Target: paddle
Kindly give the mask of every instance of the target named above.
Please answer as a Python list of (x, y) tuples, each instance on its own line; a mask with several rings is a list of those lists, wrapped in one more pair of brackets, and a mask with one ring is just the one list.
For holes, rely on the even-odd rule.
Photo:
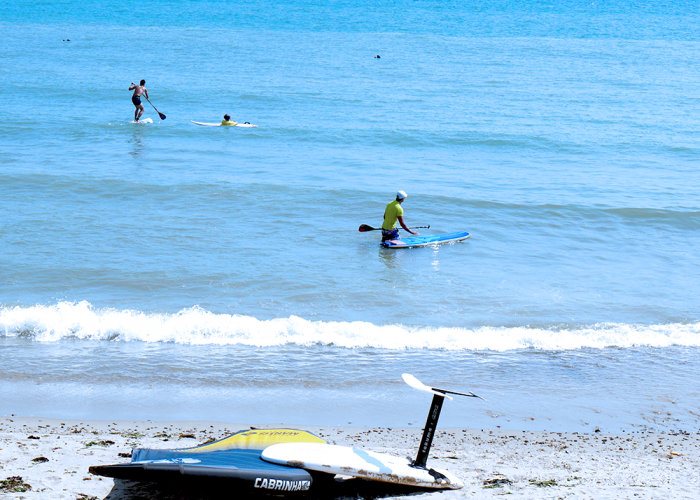
[(166, 119), (166, 115), (158, 111), (156, 107), (152, 104), (148, 98), (146, 96), (146, 99), (156, 111), (159, 115), (162, 121)]
[[(368, 231), (381, 230), (381, 228), (375, 228), (365, 224), (362, 224), (359, 228), (359, 232), (364, 232)], [(430, 224), (426, 226), (420, 226), (412, 227), (409, 229), (426, 228), (430, 228)], [(397, 228), (399, 229), (403, 229), (402, 226), (401, 228)]]

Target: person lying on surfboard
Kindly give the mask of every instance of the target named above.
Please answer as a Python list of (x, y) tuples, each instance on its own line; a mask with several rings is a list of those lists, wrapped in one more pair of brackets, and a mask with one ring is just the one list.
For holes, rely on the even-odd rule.
[(398, 191), (396, 195), (396, 199), (388, 204), (385, 210), (384, 217), (384, 221), (382, 225), (382, 241), (401, 239), (396, 225), (397, 221), (401, 224), (402, 228), (416, 236), (420, 234), (409, 229), (403, 219), (404, 212), (401, 204), (405, 201), (407, 194), (403, 191)]
[(134, 90), (132, 97), (132, 102), (136, 108), (134, 117), (134, 121), (138, 122), (144, 111), (144, 107), (140, 99), (141, 95), (145, 94), (146, 99), (148, 99), (148, 94), (147, 90), (144, 86), (146, 81), (142, 79), (139, 85), (135, 85), (132, 81), (129, 90)]
[(224, 119), (221, 123), (222, 126), (236, 126), (238, 122), (231, 120), (230, 114), (226, 114), (224, 115)]

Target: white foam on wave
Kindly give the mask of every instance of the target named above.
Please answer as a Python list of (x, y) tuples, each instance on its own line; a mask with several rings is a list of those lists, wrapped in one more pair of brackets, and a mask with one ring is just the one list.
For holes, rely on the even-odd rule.
[(682, 346), (700, 346), (700, 322), (687, 324), (646, 325), (607, 323), (578, 328), (483, 327), (475, 328), (376, 325), (366, 322), (334, 322), (310, 321), (295, 316), (268, 320), (261, 320), (248, 316), (211, 313), (199, 307), (185, 309), (175, 314), (94, 308), (87, 301), (77, 303), (63, 302), (49, 306), (38, 305), (29, 307), (13, 306), (0, 307), (0, 336), (13, 337), (22, 336), (45, 342), (57, 341), (66, 338), (177, 343), (199, 345), (211, 344), (267, 347), (283, 345), (331, 345), (349, 348), (471, 350), (488, 350), (501, 351), (531, 348), (546, 350), (568, 350), (586, 348), (649, 346), (653, 347)]

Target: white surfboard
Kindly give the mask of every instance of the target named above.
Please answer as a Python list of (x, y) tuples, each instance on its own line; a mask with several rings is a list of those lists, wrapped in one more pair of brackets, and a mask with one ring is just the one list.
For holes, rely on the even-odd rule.
[(147, 119), (139, 120), (138, 122), (136, 121), (132, 121), (128, 123), (137, 124), (153, 124), (153, 120), (150, 118), (145, 118)]
[(464, 485), (460, 479), (443, 470), (417, 468), (411, 467), (408, 459), (396, 457), (390, 455), (341, 446), (311, 443), (283, 443), (270, 446), (262, 451), (262, 458), (267, 462), (315, 471), (361, 478), (383, 482), (435, 489), (461, 489)]
[[(191, 119), (191, 123), (201, 126), (218, 127), (222, 126), (221, 123), (208, 123), (192, 121)], [(236, 127), (249, 128), (257, 128), (257, 125), (253, 125), (248, 123), (238, 123), (234, 126)]]

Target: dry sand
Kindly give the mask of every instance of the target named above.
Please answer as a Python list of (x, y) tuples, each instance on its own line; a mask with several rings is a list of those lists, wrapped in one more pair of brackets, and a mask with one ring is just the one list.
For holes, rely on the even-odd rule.
[[(428, 466), (446, 469), (463, 479), (466, 486), (462, 490), (415, 494), (409, 498), (439, 498), (445, 500), (461, 498), (492, 498), (505, 495), (509, 498), (662, 499), (700, 499), (700, 434), (664, 434), (638, 433), (615, 435), (444, 428), (437, 432)], [(214, 438), (219, 439), (236, 431), (252, 428), (248, 425), (205, 422), (110, 422), (7, 417), (0, 419), (0, 481), (17, 475), (32, 488), (22, 492), (9, 492), (0, 488), (0, 499), (96, 499), (123, 500), (139, 498), (164, 499), (194, 498), (146, 484), (112, 480), (90, 474), (87, 467), (130, 461), (128, 454), (133, 447), (160, 448), (190, 447)], [(264, 425), (256, 428), (287, 427), (308, 430), (335, 444), (406, 456), (415, 456), (421, 430), (411, 428), (367, 428)]]

